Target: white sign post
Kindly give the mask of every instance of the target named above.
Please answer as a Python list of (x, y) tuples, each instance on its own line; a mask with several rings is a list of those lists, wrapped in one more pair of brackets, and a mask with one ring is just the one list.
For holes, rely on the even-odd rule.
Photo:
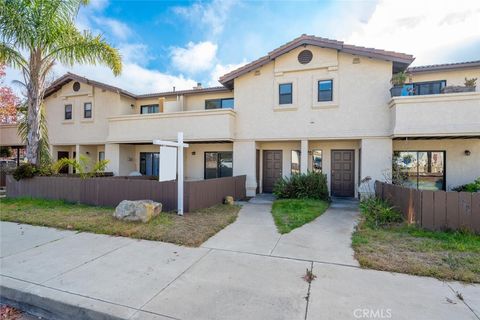
[(183, 149), (190, 145), (183, 143), (183, 132), (178, 132), (177, 138), (177, 142), (158, 140), (153, 140), (153, 144), (160, 145), (159, 176), (159, 181), (169, 181), (177, 179), (178, 194), (177, 213), (179, 215), (183, 215), (184, 182), (184, 164)]

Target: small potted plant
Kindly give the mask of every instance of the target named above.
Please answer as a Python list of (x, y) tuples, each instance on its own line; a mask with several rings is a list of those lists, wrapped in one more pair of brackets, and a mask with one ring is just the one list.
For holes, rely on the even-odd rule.
[(444, 94), (445, 93), (450, 93), (469, 92), (474, 92), (476, 89), (476, 84), (477, 78), (470, 78), (472, 79), (465, 78), (464, 86), (448, 86), (443, 89)]
[(476, 84), (477, 78), (473, 78), (469, 79), (465, 78), (465, 82), (464, 84), (467, 89), (468, 92), (472, 92), (475, 91), (476, 87)]
[(408, 75), (406, 72), (402, 71), (394, 74), (393, 75), (391, 79), (391, 84), (394, 86), (390, 89), (391, 95), (392, 97), (399, 96), (401, 96), (404, 85), (408, 77)]

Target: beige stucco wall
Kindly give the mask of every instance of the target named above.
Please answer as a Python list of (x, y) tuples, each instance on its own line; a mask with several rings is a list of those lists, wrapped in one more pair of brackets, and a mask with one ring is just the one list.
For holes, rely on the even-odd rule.
[(480, 92), (468, 92), (466, 93), (460, 93), (429, 95), (397, 97), (393, 98), (389, 105), (392, 121), (392, 134), (396, 136), (437, 136), (460, 135), (480, 135)]
[(466, 78), (470, 79), (473, 78), (477, 78), (477, 83), (476, 92), (480, 91), (480, 68), (466, 68), (454, 70), (442, 71), (427, 72), (413, 73), (411, 76), (411, 82), (419, 82), (441, 80), (446, 80), (446, 86), (463, 86)]
[[(74, 92), (72, 88), (74, 82), (70, 82), (63, 87), (60, 91), (46, 98), (45, 102), (46, 106), (46, 115), (49, 132), (50, 144), (55, 145), (78, 144), (101, 144), (105, 143), (108, 133), (108, 117), (116, 115), (129, 114), (131, 109), (130, 104), (134, 102), (133, 100), (122, 96), (117, 93), (90, 86), (84, 83), (81, 84), (81, 88), (79, 92)], [(83, 107), (86, 102), (92, 102), (92, 118), (86, 120), (83, 116)], [(64, 120), (64, 109), (67, 104), (72, 104), (72, 120)]]
[[(363, 58), (359, 58), (360, 63), (353, 64), (354, 55), (338, 53), (334, 50), (307, 46), (313, 52), (314, 60), (305, 66), (298, 63), (297, 54), (305, 48), (295, 49), (264, 66), (255, 72), (251, 72), (235, 79), (235, 99), (237, 116), (236, 129), (238, 139), (255, 139), (259, 140), (280, 139), (322, 138), (344, 138), (368, 136), (388, 136), (389, 126), (389, 111), (387, 105), (390, 99), (389, 92), (392, 66), (391, 62)], [(333, 79), (333, 102), (317, 103), (317, 81), (324, 79)], [(278, 83), (293, 82), (293, 105), (278, 105)]]
[[(446, 186), (448, 190), (456, 186), (471, 182), (480, 176), (480, 139), (448, 139), (444, 140), (409, 140), (407, 141), (393, 140), (393, 151), (446, 151)], [(465, 149), (471, 152), (470, 156), (465, 156)]]
[(15, 124), (1, 124), (0, 127), (0, 146), (20, 146), (24, 145), (24, 144), (21, 139), (18, 135), (18, 126)]

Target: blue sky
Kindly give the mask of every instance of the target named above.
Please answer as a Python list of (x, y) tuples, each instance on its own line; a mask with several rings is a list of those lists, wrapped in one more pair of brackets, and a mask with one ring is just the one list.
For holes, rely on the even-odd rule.
[[(169, 90), (174, 86), (178, 89), (189, 88), (199, 81), (205, 86), (219, 85), (217, 81), (219, 76), (256, 58), (304, 33), (345, 41), (346, 43), (410, 53), (417, 57), (415, 65), (474, 60), (480, 60), (480, 2), (473, 0), (421, 0), (329, 1), (253, 1), (231, 0), (191, 1), (143, 1), (91, 0), (90, 5), (81, 9), (77, 21), (78, 27), (102, 34), (113, 45), (120, 49), (124, 62), (124, 71), (120, 77), (114, 77), (109, 70), (101, 66), (56, 66), (55, 73), (56, 78), (67, 71), (116, 85), (136, 93), (145, 93)], [(9, 78), (15, 78), (18, 73), (10, 72)]]

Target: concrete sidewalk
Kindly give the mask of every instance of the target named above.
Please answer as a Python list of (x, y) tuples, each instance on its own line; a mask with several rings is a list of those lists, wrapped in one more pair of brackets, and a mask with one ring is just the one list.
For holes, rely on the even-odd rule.
[[(0, 286), (2, 299), (12, 302), (21, 301), (52, 319), (59, 316), (72, 319), (287, 319), (355, 319), (361, 312), (389, 312), (391, 319), (478, 319), (480, 300), (480, 287), (455, 283), (446, 283), (430, 278), (374, 271), (328, 262), (317, 263), (310, 259), (275, 256), (271, 240), (279, 237), (270, 229), (265, 212), (269, 212), (269, 204), (251, 205), (244, 206), (237, 222), (224, 230), (236, 235), (249, 244), (238, 248), (226, 243), (221, 249), (204, 248), (188, 248), (165, 243), (66, 231), (0, 222), (1, 257), (0, 262)], [(318, 277), (310, 285), (302, 279), (308, 268)], [(222, 246), (223, 231), (205, 244)], [(259, 242), (256, 252), (248, 252), (254, 243), (247, 237), (256, 237)], [(464, 301), (457, 299), (455, 291), (462, 293)], [(232, 228), (238, 223), (239, 232)], [(267, 244), (263, 246), (261, 236)], [(242, 229), (248, 236), (242, 235)]]

